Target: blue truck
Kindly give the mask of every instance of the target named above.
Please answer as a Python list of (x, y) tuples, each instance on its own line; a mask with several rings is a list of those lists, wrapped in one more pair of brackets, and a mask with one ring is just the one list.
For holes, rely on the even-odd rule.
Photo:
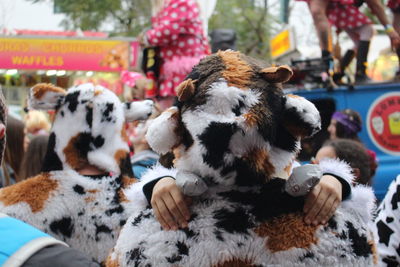
[(361, 140), (367, 148), (376, 152), (378, 160), (378, 168), (373, 180), (373, 186), (377, 199), (380, 200), (385, 196), (390, 183), (396, 176), (400, 174), (400, 83), (382, 83), (369, 85), (350, 87), (341, 87), (330, 90), (324, 89), (302, 90), (288, 90), (297, 95), (303, 96), (315, 104), (321, 115), (322, 121), (322, 131), (303, 145), (303, 150), (300, 159), (307, 162), (316, 151), (312, 149), (310, 143), (317, 147), (329, 136), (327, 129), (332, 115), (334, 111), (349, 108), (353, 109), (359, 112), (363, 120), (363, 128), (359, 136)]

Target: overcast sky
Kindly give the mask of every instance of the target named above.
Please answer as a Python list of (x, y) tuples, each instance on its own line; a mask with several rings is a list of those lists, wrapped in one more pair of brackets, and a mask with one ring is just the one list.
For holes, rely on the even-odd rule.
[[(15, 29), (48, 30), (64, 30), (58, 25), (64, 16), (60, 14), (53, 14), (53, 0), (47, 0), (44, 2), (33, 4), (26, 0), (0, 0), (0, 28)], [(290, 24), (294, 27), (296, 34), (296, 38), (298, 46), (304, 57), (317, 57), (320, 53), (311, 17), (305, 2), (291, 1), (292, 11), (290, 19)], [(370, 51), (369, 60), (376, 58), (381, 48), (389, 47), (390, 43), (387, 37), (383, 36), (374, 38)], [(351, 42), (347, 42), (343, 44), (343, 48), (347, 48), (351, 46)]]
[(0, 28), (4, 27), (10, 29), (20, 29), (43, 30), (63, 30), (58, 26), (64, 15), (57, 14), (53, 14), (53, 8), (52, 1), (48, 1), (41, 3), (32, 4), (32, 3), (25, 0), (0, 0)]

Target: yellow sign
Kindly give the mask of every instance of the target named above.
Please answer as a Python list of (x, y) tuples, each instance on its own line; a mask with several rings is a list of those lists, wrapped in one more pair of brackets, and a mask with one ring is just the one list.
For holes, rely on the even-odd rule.
[(273, 38), (270, 41), (271, 54), (272, 58), (276, 58), (281, 56), (293, 50), (293, 47), (292, 42), (290, 37), (291, 33), (289, 29), (287, 29), (279, 33)]

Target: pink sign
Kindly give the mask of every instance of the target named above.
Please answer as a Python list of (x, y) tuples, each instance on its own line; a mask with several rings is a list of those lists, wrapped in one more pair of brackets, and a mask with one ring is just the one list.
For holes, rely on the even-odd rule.
[(128, 65), (132, 66), (133, 62), (137, 62), (136, 53), (129, 53), (129, 49), (133, 47), (138, 50), (137, 42), (130, 43), (126, 41), (110, 40), (87, 40), (51, 39), (2, 38), (0, 39), (0, 69), (32, 69), (71, 70), (94, 71), (119, 71), (128, 69)]
[(140, 51), (140, 47), (138, 42), (130, 42), (130, 67), (134, 68), (134, 69), (138, 67), (137, 64), (138, 64), (138, 60)]

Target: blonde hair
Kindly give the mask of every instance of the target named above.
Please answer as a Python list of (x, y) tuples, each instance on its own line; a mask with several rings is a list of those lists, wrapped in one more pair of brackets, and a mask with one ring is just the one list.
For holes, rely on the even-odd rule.
[(45, 130), (47, 133), (50, 129), (51, 125), (49, 120), (45, 113), (41, 111), (34, 110), (30, 110), (26, 116), (25, 117), (25, 126), (28, 133), (33, 133), (39, 130)]

